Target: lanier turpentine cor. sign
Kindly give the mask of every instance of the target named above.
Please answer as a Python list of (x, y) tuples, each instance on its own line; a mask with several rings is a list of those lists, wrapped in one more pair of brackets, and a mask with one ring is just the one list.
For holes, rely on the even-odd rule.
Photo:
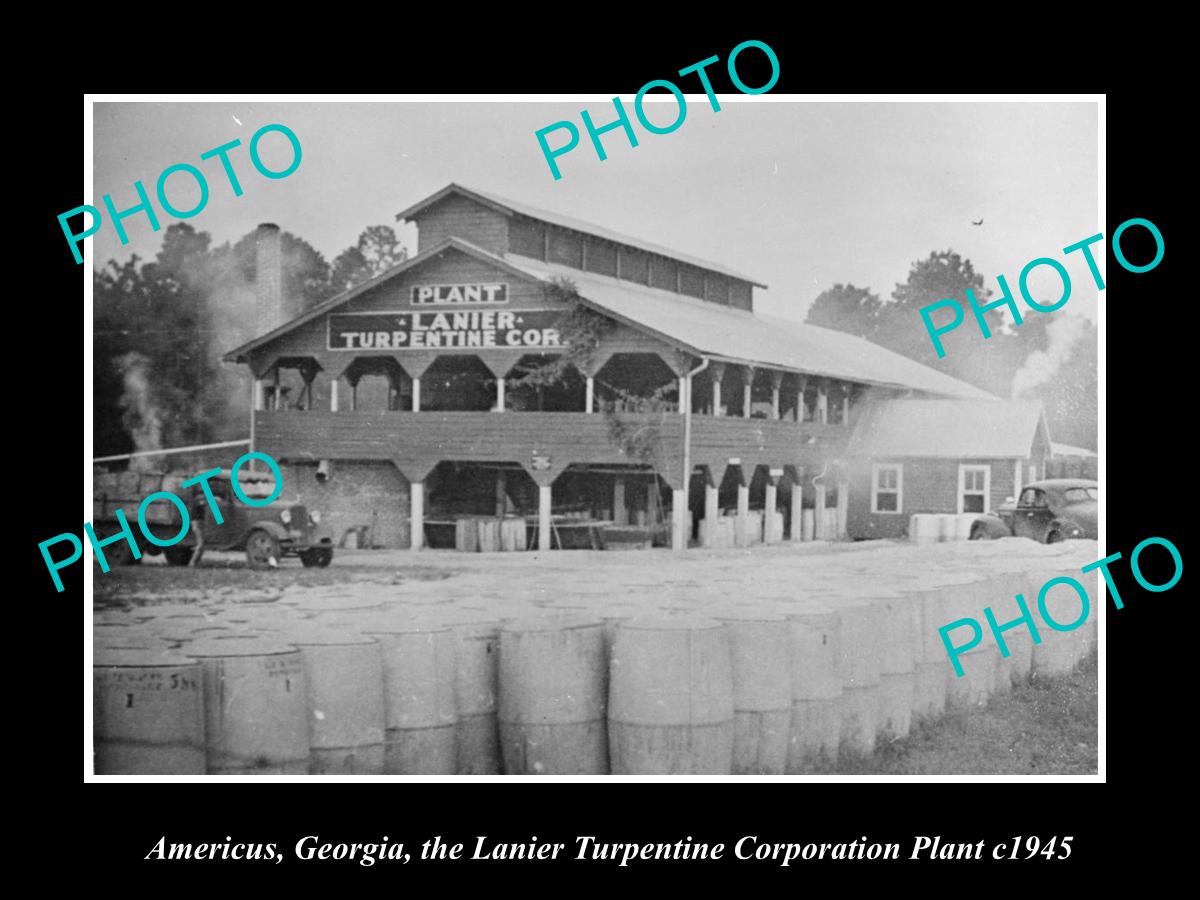
[(331, 314), (328, 318), (328, 349), (333, 350), (392, 350), (446, 348), (532, 348), (562, 346), (557, 324), (561, 314), (558, 310), (500, 311), (471, 310), (459, 312), (391, 312)]

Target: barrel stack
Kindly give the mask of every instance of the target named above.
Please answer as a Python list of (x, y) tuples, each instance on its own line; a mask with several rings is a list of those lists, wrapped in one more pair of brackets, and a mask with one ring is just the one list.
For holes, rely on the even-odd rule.
[[(1105, 599), (1099, 577), (1078, 572), (1096, 553), (1092, 543), (1044, 546), (1010, 539), (853, 548), (804, 557), (804, 580), (784, 565), (756, 571), (751, 592), (733, 554), (724, 568), (667, 575), (615, 561), (607, 576), (563, 590), (563, 569), (530, 570), (516, 593), (483, 569), (440, 580), (381, 584), (364, 581), (276, 590), (131, 594), (124, 608), (97, 611), (94, 630), (93, 693), (95, 768), (100, 775), (153, 774), (289, 775), (314, 774), (469, 775), (524, 774), (805, 774), (868, 769), (881, 743), (903, 740), (916, 722), (932, 722), (949, 710), (973, 710), (1032, 678), (1052, 678), (1072, 670), (1095, 647), (1095, 618)], [(958, 657), (965, 675), (957, 677), (938, 630), (964, 617), (981, 623), (981, 643)], [(1087, 600), (1067, 581), (1052, 583), (1041, 604), (1063, 631), (1044, 624), (1038, 598), (1043, 585), (1055, 578), (1074, 578)], [(1007, 655), (999, 653), (984, 608), (1002, 625)], [(1036, 640), (1021, 618), (1016, 595), (1024, 599), (1039, 632)], [(772, 547), (761, 552), (786, 563), (786, 552)], [(971, 628), (951, 634), (961, 646)]]

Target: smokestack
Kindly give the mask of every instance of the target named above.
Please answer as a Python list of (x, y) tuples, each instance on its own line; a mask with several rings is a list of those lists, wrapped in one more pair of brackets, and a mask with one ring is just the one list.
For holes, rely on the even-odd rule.
[(282, 277), (282, 249), (280, 228), (275, 224), (265, 223), (259, 225), (256, 232), (256, 334), (262, 335), (276, 328), (289, 318), (284, 307)]

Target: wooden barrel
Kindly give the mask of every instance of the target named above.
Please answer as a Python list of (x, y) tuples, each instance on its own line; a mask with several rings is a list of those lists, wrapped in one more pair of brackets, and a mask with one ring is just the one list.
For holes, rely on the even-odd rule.
[(499, 552), (501, 548), (501, 535), (502, 519), (493, 517), (483, 517), (476, 520), (477, 545), (480, 552)]
[(294, 647), (271, 639), (241, 638), (218, 638), (188, 643), (186, 653), (200, 663), (204, 685), (208, 774), (254, 775), (309, 774), (310, 759), (307, 680), (301, 653)]
[(841, 750), (853, 756), (866, 757), (874, 754), (881, 680), (880, 669), (881, 628), (877, 610), (870, 601), (836, 598), (831, 600), (840, 618), (839, 663), (842, 685)]
[(480, 621), (479, 617), (461, 616), (448, 622), (452, 631), (456, 665), (455, 699), (459, 717), (457, 736), (459, 774), (478, 775), (500, 774), (501, 767), (497, 713), (499, 642), (499, 621)]
[(453, 639), (449, 627), (412, 620), (390, 623), (381, 617), (376, 622), (362, 624), (362, 632), (379, 641), (382, 657), (385, 718), (384, 749), (384, 774), (409, 775), (457, 775), (457, 738), (458, 716), (455, 695), (456, 670)]
[(619, 624), (612, 650), (608, 718), (612, 774), (731, 774), (733, 746), (733, 693), (729, 638), (721, 623), (701, 617), (678, 616), (667, 618), (646, 618), (627, 620)]
[(706, 615), (724, 623), (729, 638), (733, 688), (734, 730), (732, 774), (783, 774), (786, 768), (792, 715), (791, 641), (787, 618), (783, 614), (766, 610), (727, 608), (707, 611)]
[(471, 518), (458, 518), (455, 522), (455, 549), (461, 552), (479, 552), (480, 548), (478, 520)]
[(199, 775), (206, 774), (203, 695), (199, 665), (187, 657), (155, 649), (108, 649), (98, 645), (93, 652), (93, 733), (95, 774), (100, 775)]
[[(999, 671), (999, 651), (982, 612), (996, 598), (989, 593), (990, 584), (977, 570), (969, 573), (951, 572), (939, 580), (953, 583), (942, 585), (939, 589), (943, 605), (943, 625), (964, 619), (974, 619), (983, 633), (980, 642), (971, 649), (957, 655), (957, 660), (963, 671), (963, 675), (958, 676), (939, 632), (938, 641), (941, 645), (941, 653), (950, 667), (946, 683), (946, 705), (949, 710), (971, 710), (985, 705), (996, 690), (996, 682)], [(968, 626), (961, 626), (949, 633), (950, 640), (958, 645), (969, 638)]]
[(507, 552), (516, 551), (522, 551), (526, 549), (526, 524), (524, 519), (520, 517), (506, 517), (500, 523), (500, 549)]
[(820, 606), (793, 604), (788, 609), (792, 686), (792, 713), (786, 774), (803, 774), (833, 770), (838, 758), (841, 729), (842, 684), (838, 667), (841, 628), (838, 613)]
[(940, 524), (939, 519), (936, 515), (926, 514), (915, 514), (910, 517), (909, 526), (909, 538), (913, 544), (923, 545), (938, 543), (940, 534)]
[(602, 622), (582, 616), (552, 616), (508, 621), (500, 630), (498, 723), (505, 773), (535, 775), (545, 774), (609, 774), (606, 723), (607, 675)]
[(301, 649), (307, 678), (312, 774), (382, 774), (384, 767), (384, 737), (385, 723), (382, 656), (379, 643), (371, 637), (316, 627), (298, 627), (286, 632), (286, 639)]
[(898, 594), (891, 597), (877, 599), (873, 601), (881, 630), (879, 703), (876, 724), (878, 738), (887, 741), (906, 738), (910, 732), (915, 693), (917, 637), (910, 598)]

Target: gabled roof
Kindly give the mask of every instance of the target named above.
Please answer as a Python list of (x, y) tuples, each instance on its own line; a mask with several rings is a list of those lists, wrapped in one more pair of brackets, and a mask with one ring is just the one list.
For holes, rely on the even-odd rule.
[(224, 355), (224, 361), (246, 362), (251, 351), (346, 304), (364, 292), (424, 263), (451, 247), (521, 278), (547, 283), (561, 276), (573, 281), (585, 305), (695, 355), (742, 364), (750, 364), (965, 399), (996, 400), (987, 392), (865, 340), (821, 327), (761, 315), (606, 276), (510, 254), (502, 257), (457, 237), (449, 237), (424, 252), (319, 305), (300, 316)]
[(271, 331), (225, 354), (223, 360), (229, 362), (246, 362), (248, 353), (262, 345), (315, 319), (348, 302), (368, 290), (389, 279), (420, 265), (448, 249), (457, 249), (468, 255), (497, 266), (519, 277), (530, 277), (528, 273), (515, 267), (503, 258), (457, 237), (450, 236), (425, 251), (395, 265), (365, 282), (324, 301), (300, 316), (282, 324)]
[(1041, 403), (1036, 401), (984, 400), (968, 403), (946, 400), (904, 399), (873, 401), (867, 405), (851, 436), (847, 449), (849, 455), (881, 457), (992, 458), (1028, 458), (1039, 432), (1049, 446), (1049, 436)]
[(406, 221), (452, 194), (466, 197), (508, 216), (516, 214), (535, 219), (561, 227), (677, 260), (764, 288), (768, 287), (757, 279), (734, 271), (720, 264), (694, 257), (647, 241), (553, 212), (540, 209), (478, 190), (451, 183), (445, 188), (409, 207), (396, 215), (397, 221)]
[(696, 355), (738, 363), (760, 365), (866, 383), (970, 399), (996, 400), (991, 394), (864, 339), (822, 327), (766, 316), (597, 274), (508, 254), (506, 260), (543, 281), (562, 276), (574, 282), (584, 303), (639, 330), (648, 331)]

